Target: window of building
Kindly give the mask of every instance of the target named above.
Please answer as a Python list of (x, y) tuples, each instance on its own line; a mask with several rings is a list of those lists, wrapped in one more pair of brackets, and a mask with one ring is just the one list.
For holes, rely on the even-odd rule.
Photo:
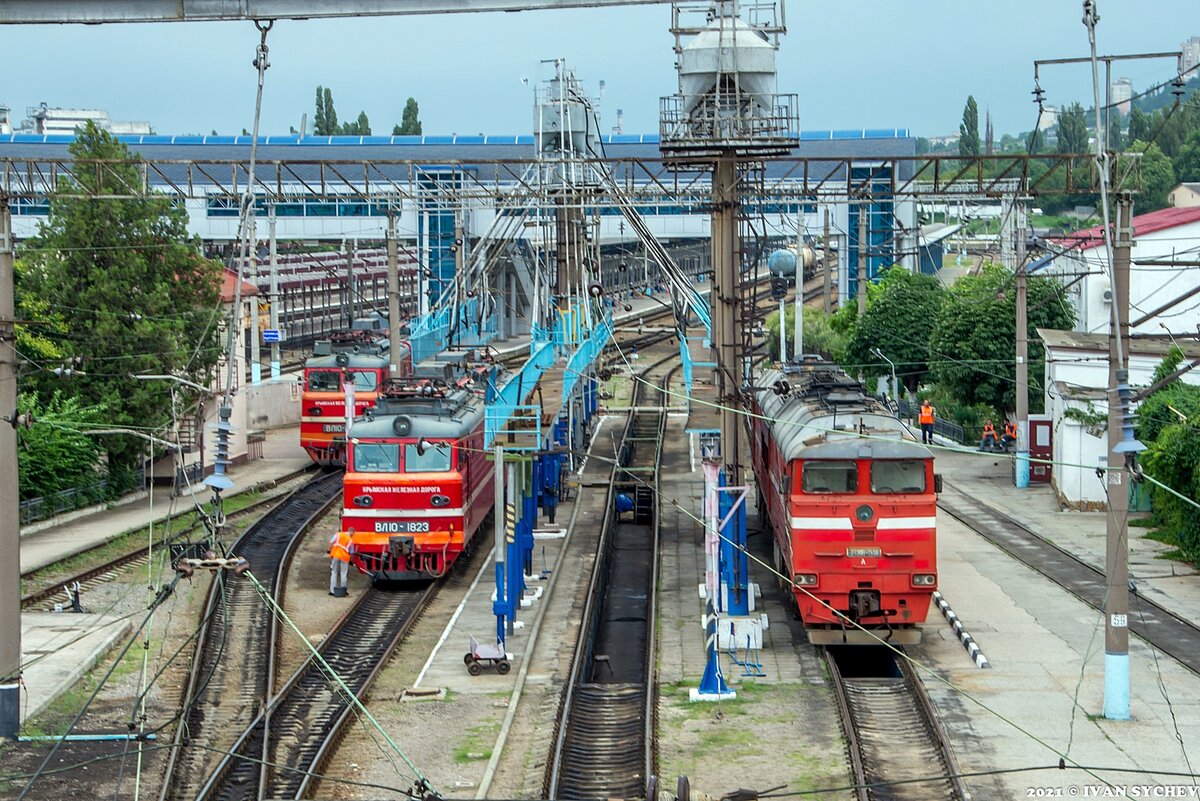
[(874, 494), (924, 493), (926, 486), (926, 477), (925, 462), (918, 460), (885, 460), (871, 462), (871, 487)]
[(842, 461), (826, 460), (804, 462), (802, 476), (802, 488), (805, 493), (820, 494), (844, 494), (857, 492), (857, 464), (852, 461)]

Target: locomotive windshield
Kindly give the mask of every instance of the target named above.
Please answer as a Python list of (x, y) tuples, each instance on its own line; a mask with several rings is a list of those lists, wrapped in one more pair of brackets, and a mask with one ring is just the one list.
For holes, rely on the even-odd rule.
[(806, 461), (803, 466), (802, 485), (804, 493), (824, 494), (828, 493), (837, 494), (853, 493), (857, 491), (857, 464), (852, 461)]
[(313, 370), (309, 371), (307, 385), (309, 391), (318, 392), (336, 392), (341, 390), (341, 370), (332, 369), (330, 370)]
[(926, 487), (926, 479), (925, 462), (918, 460), (880, 460), (872, 462), (870, 471), (872, 492), (878, 494), (923, 493)]
[(384, 443), (359, 443), (354, 445), (353, 454), (354, 470), (358, 472), (385, 473), (394, 473), (399, 472), (399, 445)]
[(351, 373), (355, 386), (355, 390), (359, 392), (368, 391), (375, 391), (378, 383), (378, 375), (377, 371), (371, 370), (352, 370)]
[(449, 443), (438, 443), (426, 447), (425, 452), (421, 454), (417, 445), (413, 444), (406, 445), (405, 456), (405, 472), (445, 472), (451, 469), (451, 447)]

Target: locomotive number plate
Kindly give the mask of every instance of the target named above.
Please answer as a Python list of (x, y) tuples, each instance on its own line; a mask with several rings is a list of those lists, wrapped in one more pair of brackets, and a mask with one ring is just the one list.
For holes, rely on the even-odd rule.
[(376, 533), (421, 533), (430, 531), (430, 526), (428, 521), (376, 521), (374, 529)]
[(846, 553), (847, 557), (854, 558), (877, 558), (881, 556), (881, 548), (875, 547), (866, 547), (864, 548), (847, 548)]
[(343, 433), (345, 429), (344, 423), (340, 424), (331, 424), (323, 424), (323, 431), (326, 433)]

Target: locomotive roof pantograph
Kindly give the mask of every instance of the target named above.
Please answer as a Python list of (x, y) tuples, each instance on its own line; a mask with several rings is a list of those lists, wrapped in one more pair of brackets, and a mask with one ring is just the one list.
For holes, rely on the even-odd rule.
[(903, 422), (892, 416), (885, 406), (867, 392), (862, 383), (850, 377), (838, 365), (808, 358), (802, 364), (769, 369), (757, 376), (755, 395), (759, 407), (785, 460), (816, 458), (825, 459), (922, 459), (931, 457), (930, 451), (916, 441), (915, 436)]

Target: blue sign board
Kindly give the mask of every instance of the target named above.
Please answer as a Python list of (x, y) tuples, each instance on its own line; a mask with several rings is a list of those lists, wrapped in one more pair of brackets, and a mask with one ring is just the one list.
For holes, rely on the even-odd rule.
[(282, 339), (280, 330), (274, 329), (264, 329), (262, 332), (262, 338), (264, 343), (274, 343), (281, 342)]

